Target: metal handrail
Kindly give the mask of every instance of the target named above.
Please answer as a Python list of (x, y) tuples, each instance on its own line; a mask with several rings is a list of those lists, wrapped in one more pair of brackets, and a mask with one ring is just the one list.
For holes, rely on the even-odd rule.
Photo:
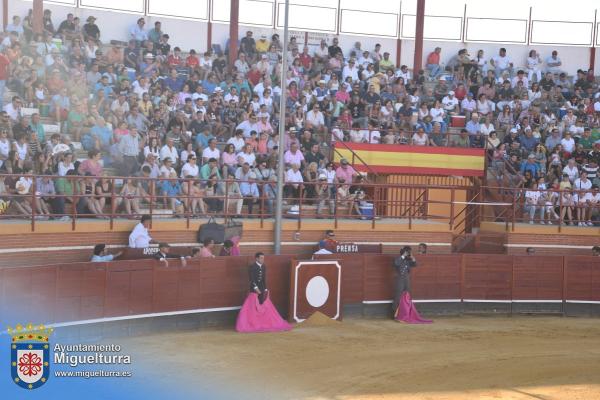
[[(186, 227), (190, 228), (192, 219), (198, 218), (198, 212), (189, 208), (192, 204), (200, 207), (200, 215), (207, 217), (211, 215), (221, 216), (227, 219), (238, 215), (237, 210), (229, 210), (234, 205), (239, 208), (239, 202), (246, 203), (249, 199), (230, 191), (230, 185), (244, 182), (233, 180), (220, 180), (218, 184), (225, 188), (210, 197), (205, 194), (193, 195), (191, 189), (195, 183), (207, 183), (199, 179), (123, 177), (39, 176), (24, 176), (33, 180), (29, 194), (3, 193), (0, 197), (8, 200), (27, 201), (31, 206), (31, 213), (16, 215), (0, 215), (0, 219), (19, 219), (24, 218), (30, 221), (32, 231), (36, 230), (36, 222), (45, 216), (38, 213), (36, 202), (43, 197), (36, 193), (38, 189), (36, 178), (66, 179), (75, 189), (72, 194), (56, 194), (50, 197), (72, 203), (74, 209), (63, 214), (51, 213), (46, 216), (53, 217), (68, 215), (74, 231), (78, 219), (90, 217), (97, 217), (109, 220), (111, 231), (114, 227), (114, 218), (138, 218), (141, 210), (134, 208), (129, 213), (119, 214), (117, 209), (124, 200), (144, 199), (148, 202), (149, 211), (155, 215), (156, 210), (160, 203), (170, 202), (173, 198), (157, 191), (160, 182), (178, 182), (188, 186), (186, 192), (182, 189), (176, 197), (184, 207), (183, 212), (172, 216), (186, 219)], [(298, 204), (297, 224), (300, 229), (303, 218), (313, 218), (328, 217), (337, 225), (339, 219), (369, 219), (374, 227), (378, 218), (407, 218), (412, 230), (412, 219), (443, 219), (449, 221), (449, 229), (453, 231), (471, 215), (489, 206), (497, 207), (499, 203), (489, 202), (477, 202), (478, 192), (465, 204), (474, 203), (469, 211), (465, 206), (455, 214), (455, 190), (465, 190), (470, 187), (454, 186), (382, 184), (378, 183), (359, 183), (367, 195), (364, 200), (373, 205), (373, 216), (366, 216), (356, 211), (358, 199), (341, 199), (330, 196), (322, 199), (306, 196), (309, 187), (319, 185), (315, 182), (306, 182), (300, 185), (298, 197), (285, 196), (284, 200), (290, 204)], [(82, 214), (78, 205), (80, 201), (100, 197), (94, 192), (86, 194), (79, 185), (84, 185), (86, 179), (89, 186), (98, 179), (107, 179), (112, 185), (111, 192), (103, 195), (106, 200), (110, 199), (111, 203), (108, 210), (105, 205), (102, 213), (96, 214), (90, 213)], [(504, 216), (507, 229), (510, 221), (513, 231), (516, 223), (525, 221), (517, 213), (518, 207), (528, 189), (480, 186), (479, 190), (511, 191), (512, 197), (510, 204), (505, 204), (500, 214), (489, 218), (482, 211), (480, 220), (496, 222)], [(267, 182), (255, 182), (262, 190), (261, 196), (252, 199), (254, 208), (252, 213), (244, 213), (245, 216), (259, 218), (262, 227), (265, 218), (271, 218), (274, 199), (265, 192)], [(125, 196), (118, 192), (117, 180), (130, 180), (147, 183), (149, 187), (147, 192), (129, 196)], [(419, 190), (423, 192), (414, 198), (402, 199), (388, 199), (382, 197), (382, 190), (397, 190), (402, 189), (410, 193)], [(415, 208), (424, 205), (429, 206), (442, 203), (450, 208), (450, 215), (433, 215), (427, 207), (423, 213), (416, 215)], [(560, 230), (564, 224), (564, 207), (571, 208), (575, 215), (570, 222), (583, 222), (575, 218), (580, 205), (563, 206), (563, 195), (559, 195), (558, 200), (554, 206), (560, 209), (558, 224)], [(450, 201), (426, 199), (426, 194), (431, 189), (448, 189), (452, 192)], [(24, 175), (0, 175), (0, 179), (10, 178), (15, 182)], [(329, 213), (319, 215), (316, 210), (321, 207), (334, 210), (333, 214)], [(328, 190), (336, 190), (342, 185), (336, 184), (328, 184)], [(216, 212), (207, 211), (211, 203), (215, 203)], [(560, 194), (560, 190), (546, 189), (541, 192), (556, 192)], [(199, 201), (206, 205), (205, 209), (199, 205)], [(403, 210), (398, 213), (392, 210)], [(600, 204), (594, 206), (600, 208)]]

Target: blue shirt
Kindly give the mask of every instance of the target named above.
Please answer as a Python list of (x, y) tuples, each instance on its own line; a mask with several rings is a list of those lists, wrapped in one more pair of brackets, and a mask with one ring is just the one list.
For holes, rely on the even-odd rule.
[(100, 82), (99, 82), (95, 84), (94, 92), (97, 93), (101, 90), (104, 91), (105, 97), (106, 98), (108, 98), (113, 92), (113, 88), (109, 85), (104, 85)]
[(522, 147), (529, 151), (533, 151), (535, 147), (538, 143), (538, 139), (532, 136), (530, 137), (525, 136), (527, 135), (520, 135), (518, 139)]
[(174, 79), (172, 77), (168, 77), (163, 81), (164, 85), (165, 86), (172, 90), (172, 91), (177, 92), (181, 91), (182, 87), (183, 87), (184, 81), (181, 77), (178, 77)]
[(470, 135), (474, 135), (480, 132), (480, 124), (477, 122), (471, 121), (471, 120), (467, 122), (465, 128), (467, 130)]
[(241, 182), (239, 186), (240, 186), (240, 191), (243, 196), (248, 196), (259, 197), (259, 193), (258, 188), (256, 183), (245, 182)]
[(94, 125), (91, 130), (91, 132), (92, 136), (96, 136), (101, 142), (104, 148), (105, 147), (109, 147), (111, 143), (112, 136), (112, 130), (106, 125), (103, 127), (99, 127), (101, 126)]
[(208, 147), (208, 144), (209, 140), (213, 139), (215, 137), (211, 134), (209, 134), (209, 136), (204, 135), (204, 133), (200, 133), (196, 135), (196, 142), (199, 148), (200, 147), (204, 148)]
[(163, 195), (173, 196), (177, 196), (180, 195), (181, 191), (181, 186), (179, 182), (176, 182), (174, 186), (171, 181), (163, 181), (161, 187), (161, 188)]
[(540, 172), (540, 166), (536, 163), (529, 163), (527, 160), (522, 162), (520, 170), (521, 174), (523, 174), (527, 171), (531, 172), (533, 177), (537, 177), (539, 170)]
[(101, 256), (97, 255), (93, 255), (91, 259), (91, 262), (106, 262), (111, 261), (115, 258), (114, 257), (112, 254), (108, 254), (108, 255)]

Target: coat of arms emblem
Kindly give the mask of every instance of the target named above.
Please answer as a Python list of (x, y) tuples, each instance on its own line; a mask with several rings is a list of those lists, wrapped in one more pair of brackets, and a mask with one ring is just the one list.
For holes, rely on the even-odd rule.
[(11, 370), (12, 380), (19, 386), (26, 389), (36, 389), (46, 383), (49, 377), (50, 363), (50, 355), (48, 337), (53, 332), (53, 328), (47, 328), (43, 325), (34, 326), (30, 323), (25, 327), (19, 324), (14, 328), (8, 328), (8, 332), (11, 337)]

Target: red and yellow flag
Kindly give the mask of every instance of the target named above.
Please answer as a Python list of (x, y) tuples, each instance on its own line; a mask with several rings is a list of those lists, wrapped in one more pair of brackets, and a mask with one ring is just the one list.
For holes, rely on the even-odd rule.
[[(481, 149), (396, 145), (351, 143), (343, 143), (335, 142), (334, 162), (338, 162), (343, 158), (347, 159), (357, 170), (365, 172), (373, 171), (377, 173), (392, 174), (406, 174), (460, 176), (483, 176), (485, 165), (485, 150)], [(369, 168), (363, 165), (367, 164)]]

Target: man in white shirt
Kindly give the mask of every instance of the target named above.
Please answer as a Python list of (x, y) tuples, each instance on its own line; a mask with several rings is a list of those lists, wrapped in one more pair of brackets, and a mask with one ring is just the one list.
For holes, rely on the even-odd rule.
[(178, 151), (174, 145), (174, 141), (172, 137), (167, 136), (166, 143), (161, 149), (160, 152), (160, 159), (163, 160), (167, 158), (170, 158), (173, 163), (177, 164), (179, 157)]
[(300, 193), (300, 187), (303, 182), (303, 178), (302, 174), (299, 169), (300, 165), (294, 162), (287, 171), (285, 176), (284, 197), (288, 198), (292, 198), (291, 203), (297, 203)]
[(530, 190), (526, 191), (525, 196), (525, 202), (524, 211), (529, 214), (530, 218), (529, 224), (533, 224), (534, 222), (535, 214), (538, 209), (542, 210), (541, 211), (541, 220), (543, 221), (544, 217), (543, 214), (544, 210), (544, 206), (539, 207), (539, 202), (541, 194), (537, 189), (538, 189), (537, 183), (533, 182)]
[(11, 144), (9, 139), (8, 141), (8, 130), (4, 128), (0, 130), (0, 169), (3, 165), (6, 159), (8, 159), (9, 153), (11, 149)]
[(242, 151), (243, 148), (246, 143), (244, 139), (243, 140), (244, 132), (242, 129), (236, 129), (235, 134), (234, 136), (227, 140), (227, 144), (231, 144), (234, 146), (234, 150), (236, 153)]
[(512, 76), (513, 64), (508, 56), (507, 56), (505, 48), (500, 48), (499, 54), (495, 56), (490, 60), (490, 64), (495, 68), (495, 74), (498, 78), (504, 71), (508, 71), (511, 77)]
[(220, 159), (220, 150), (216, 147), (217, 143), (217, 141), (215, 138), (211, 138), (208, 143), (208, 147), (205, 148), (202, 153), (202, 157), (203, 163), (207, 163), (210, 158), (214, 158), (218, 160)]
[(600, 192), (598, 186), (594, 185), (592, 187), (592, 192), (588, 193), (589, 217), (587, 224), (589, 226), (593, 226), (591, 219), (597, 214), (600, 207)]
[(12, 99), (11, 103), (5, 105), (3, 110), (7, 113), (11, 120), (15, 121), (19, 120), (22, 114), (21, 112), (22, 102), (19, 96), (13, 96)]
[(153, 239), (149, 236), (148, 230), (152, 221), (152, 217), (146, 214), (141, 217), (140, 223), (137, 224), (131, 233), (129, 237), (129, 248), (145, 248), (149, 247), (150, 243), (154, 243)]
[(249, 132), (254, 131), (258, 132), (260, 129), (257, 121), (257, 117), (255, 114), (251, 114), (248, 119), (246, 119), (236, 126), (236, 129), (239, 129), (243, 131), (243, 134), (244, 138), (248, 138), (251, 136)]
[(358, 60), (358, 64), (364, 69), (366, 69), (367, 68), (369, 64), (373, 64), (374, 63), (372, 58), (369, 55), (369, 51), (364, 51)]
[(329, 55), (328, 48), (327, 44), (325, 40), (321, 40), (320, 46), (314, 51), (314, 55), (318, 60), (322, 62), (328, 59)]
[(346, 80), (347, 77), (351, 77), (352, 82), (356, 82), (359, 80), (358, 71), (358, 67), (356, 67), (354, 59), (350, 59), (348, 63), (343, 69), (342, 75), (343, 77), (343, 81), (347, 81)]
[(315, 104), (311, 111), (307, 112), (306, 117), (306, 128), (308, 129), (312, 128), (320, 132), (326, 131), (324, 116), (320, 110), (320, 106), (317, 104)]
[(473, 93), (472, 92), (468, 92), (466, 97), (462, 100), (461, 105), (462, 113), (466, 115), (466, 119), (470, 119), (470, 114), (475, 111), (477, 104), (473, 97)]
[(551, 55), (545, 59), (546, 67), (546, 72), (550, 72), (558, 75), (562, 72), (560, 68), (562, 66), (562, 62), (560, 58), (558, 56), (558, 51), (554, 50)]
[(525, 76), (525, 71), (521, 70), (519, 70), (516, 77), (512, 78), (511, 84), (513, 88), (517, 87), (518, 82), (520, 81), (524, 84), (523, 85), (524, 88), (528, 88), (529, 83), (529, 79)]
[(443, 106), (447, 113), (453, 113), (457, 114), (459, 111), (459, 106), (458, 108), (459, 102), (458, 100), (455, 96), (454, 98), (455, 92), (451, 90), (447, 93), (449, 94), (443, 98), (442, 101)]
[(405, 84), (407, 84), (411, 79), (411, 74), (407, 66), (406, 65), (402, 65), (396, 72), (394, 76), (403, 78)]

